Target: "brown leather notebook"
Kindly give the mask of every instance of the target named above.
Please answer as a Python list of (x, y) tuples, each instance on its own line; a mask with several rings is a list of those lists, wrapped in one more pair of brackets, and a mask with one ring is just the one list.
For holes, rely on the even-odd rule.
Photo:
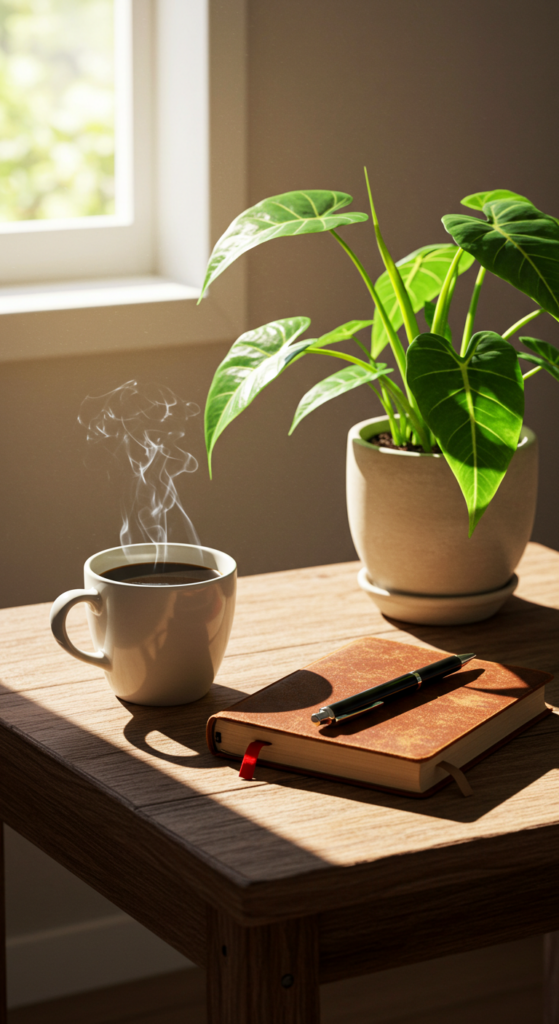
[(257, 759), (259, 764), (417, 796), (428, 796), (452, 779), (448, 771), (439, 762), (465, 769), (549, 712), (545, 705), (544, 686), (553, 676), (543, 672), (474, 659), (453, 674), (430, 682), (414, 694), (389, 701), (384, 705), (339, 725), (317, 726), (311, 722), (312, 711), (440, 659), (446, 653), (371, 637), (360, 639), (283, 678), (211, 717), (207, 724), (207, 742), (212, 753), (228, 759), (242, 759), (250, 742), (259, 740), (266, 743)]

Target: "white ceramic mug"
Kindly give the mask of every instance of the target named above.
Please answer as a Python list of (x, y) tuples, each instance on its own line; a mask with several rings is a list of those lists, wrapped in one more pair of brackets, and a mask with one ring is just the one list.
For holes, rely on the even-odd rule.
[[(228, 555), (215, 549), (187, 544), (167, 543), (166, 561), (193, 564), (216, 570), (221, 575), (199, 582), (158, 586), (136, 584), (132, 581), (121, 582), (102, 576), (105, 571), (128, 564), (155, 563), (162, 545), (145, 543), (105, 550), (90, 557), (84, 565), (84, 589), (67, 591), (57, 598), (51, 610), (51, 629), (58, 643), (74, 657), (103, 669), (115, 694), (123, 700), (144, 705), (177, 705), (195, 701), (207, 693), (224, 656), (233, 620), (236, 591), (236, 562)], [(69, 609), (79, 602), (86, 602), (88, 621), (95, 651), (90, 653), (77, 648), (67, 636), (66, 619)]]

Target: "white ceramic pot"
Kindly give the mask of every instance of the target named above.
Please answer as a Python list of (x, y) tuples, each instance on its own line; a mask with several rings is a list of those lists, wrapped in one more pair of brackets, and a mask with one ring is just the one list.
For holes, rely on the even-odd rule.
[(436, 624), (478, 621), (495, 613), (516, 586), (514, 571), (531, 536), (536, 506), (538, 455), (536, 435), (524, 426), (519, 445), (496, 495), (476, 527), (472, 537), (468, 539), (468, 517), (466, 505), (456, 479), (442, 455), (414, 453), (376, 447), (367, 440), (390, 427), (384, 416), (356, 424), (349, 432), (347, 460), (347, 497), (349, 524), (356, 550), (364, 565), (358, 580), (385, 614), (410, 622)]

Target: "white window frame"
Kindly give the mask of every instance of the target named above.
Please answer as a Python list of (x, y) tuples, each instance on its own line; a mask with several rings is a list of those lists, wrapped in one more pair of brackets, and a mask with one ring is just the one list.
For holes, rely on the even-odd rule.
[[(246, 269), (241, 260), (201, 303), (196, 307), (210, 246), (246, 204), (246, 0), (132, 0), (134, 15), (134, 132), (136, 161), (143, 165), (147, 146), (159, 156), (151, 172), (135, 176), (135, 206), (147, 212), (134, 245), (138, 258), (135, 270), (110, 256), (96, 265), (96, 272), (75, 280), (75, 272), (65, 280), (0, 286), (0, 362), (168, 346), (187, 343), (229, 340), (246, 329)], [(45, 246), (41, 259), (48, 265), (48, 250), (62, 230), (69, 238), (110, 238), (112, 233), (126, 231), (127, 226), (107, 217), (106, 226), (49, 230), (42, 225), (36, 234), (15, 230), (10, 239), (28, 239)], [(176, 96), (195, 97), (195, 101), (177, 108)], [(151, 64), (155, 88), (151, 90), (145, 64)], [(150, 219), (154, 219), (149, 242), (141, 241), (150, 231)]]

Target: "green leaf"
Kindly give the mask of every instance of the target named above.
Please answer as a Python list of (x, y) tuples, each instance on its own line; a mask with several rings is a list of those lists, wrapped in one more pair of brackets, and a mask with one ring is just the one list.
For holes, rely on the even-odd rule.
[[(424, 307), (426, 301), (430, 301), (439, 294), (449, 267), (456, 253), (456, 247), (451, 244), (435, 244), (422, 247), (405, 257), (396, 264), (399, 270), (411, 300), (413, 311), (417, 312)], [(375, 283), (375, 288), (396, 332), (402, 325), (402, 317), (398, 301), (387, 272), (384, 272)], [(372, 337), (372, 356), (376, 359), (389, 341), (377, 309), (374, 318)], [(466, 272), (475, 260), (465, 252), (460, 261), (459, 274)]]
[(335, 373), (317, 384), (304, 395), (297, 408), (289, 433), (291, 435), (302, 419), (315, 409), (326, 402), (357, 387), (393, 372), (386, 364), (377, 364), (376, 368), (371, 367), (370, 372), (359, 366), (349, 366)]
[(240, 414), (268, 384), (272, 382), (289, 364), (303, 355), (307, 348), (317, 343), (314, 339), (296, 342), (297, 337), (311, 325), (308, 317), (294, 317), (272, 322), (241, 335), (235, 342), (215, 373), (207, 398), (205, 410), (205, 439), (211, 476), (211, 457), (216, 441), (228, 424)]
[(532, 298), (546, 311), (559, 319), (559, 223), (554, 217), (544, 214), (529, 203), (508, 199), (485, 204), (484, 211), (487, 221), (465, 215), (447, 215), (442, 218), (444, 226), (458, 244), (471, 254), (486, 268)]
[[(426, 301), (424, 305), (424, 310), (423, 310), (426, 322), (429, 328), (432, 328), (436, 307), (436, 303), (432, 301)], [(447, 321), (447, 323), (444, 332), (444, 337), (452, 344), (452, 335), (450, 327)]]
[(290, 192), (266, 199), (245, 211), (234, 220), (216, 244), (210, 257), (200, 299), (210, 284), (238, 257), (257, 245), (278, 237), (329, 231), (341, 225), (366, 221), (369, 216), (363, 212), (338, 212), (353, 201), (351, 196), (345, 193), (320, 190)]
[(519, 340), (534, 352), (535, 355), (519, 352), (518, 356), (527, 361), (540, 366), (548, 372), (555, 379), (559, 380), (559, 350), (554, 346), (547, 342), (535, 338), (522, 336)]
[(475, 193), (467, 196), (460, 201), (462, 205), (472, 209), (481, 211), (486, 203), (503, 199), (518, 199), (524, 202), (531, 203), (527, 198), (507, 189), (498, 189)]
[(411, 344), (407, 354), (407, 378), (422, 414), (435, 436), (460, 486), (468, 507), (470, 535), (498, 489), (517, 446), (523, 419), (524, 401), (523, 381), (515, 349), (495, 332), (478, 332), (471, 338), (465, 357), (458, 356), (446, 339), (438, 335), (422, 334)]

